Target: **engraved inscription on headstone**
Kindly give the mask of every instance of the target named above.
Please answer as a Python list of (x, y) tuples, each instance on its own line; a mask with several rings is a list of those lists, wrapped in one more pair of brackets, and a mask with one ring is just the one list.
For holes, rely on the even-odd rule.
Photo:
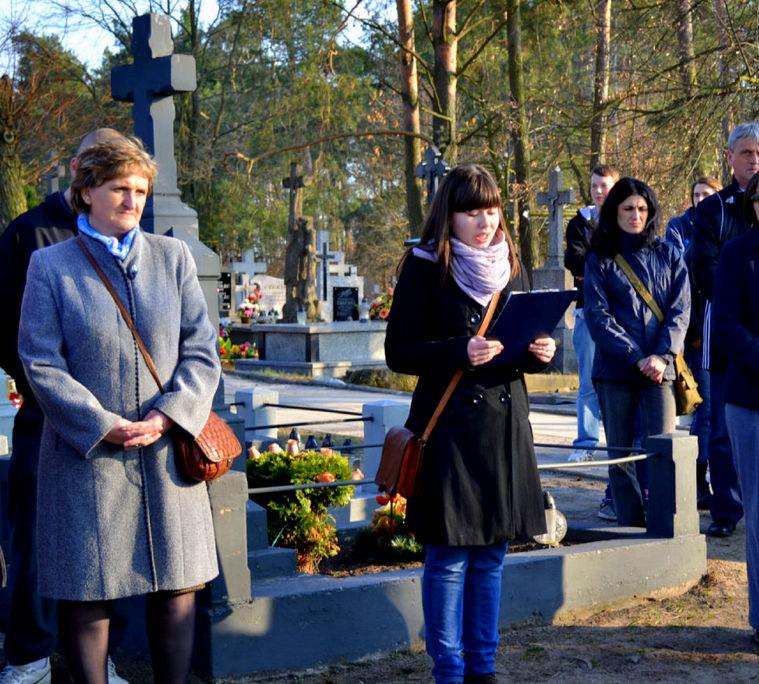
[(222, 315), (226, 315), (230, 313), (231, 309), (232, 295), (232, 273), (228, 271), (222, 272), (219, 280), (220, 286), (219, 308)]
[(345, 321), (358, 320), (359, 289), (356, 287), (333, 287), (333, 321)]

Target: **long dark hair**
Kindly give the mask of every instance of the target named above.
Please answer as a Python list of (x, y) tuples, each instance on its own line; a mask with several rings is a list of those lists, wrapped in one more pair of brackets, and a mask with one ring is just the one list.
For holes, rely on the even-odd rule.
[[(421, 245), (434, 247), (444, 278), (448, 271), (451, 251), (450, 243), (452, 218), (454, 213), (497, 207), (499, 214), (499, 227), (502, 231), (508, 246), (512, 280), (519, 273), (519, 258), (514, 244), (506, 227), (501, 207), (501, 198), (497, 183), (492, 176), (484, 167), (477, 164), (462, 164), (451, 169), (439, 185), (422, 228)], [(399, 266), (399, 271), (411, 252), (411, 248), (405, 254)]]
[(756, 214), (751, 197), (759, 193), (759, 171), (751, 178), (747, 186), (744, 194), (743, 209), (744, 215), (747, 225), (752, 226), (759, 226), (759, 219)]
[(656, 238), (659, 212), (657, 200), (654, 192), (649, 186), (639, 179), (628, 177), (623, 177), (612, 187), (601, 208), (598, 227), (593, 234), (591, 245), (593, 249), (606, 256), (613, 256), (619, 252), (623, 233), (617, 222), (618, 207), (630, 196), (637, 195), (643, 197), (647, 205), (648, 211), (647, 222), (642, 233), (643, 242), (648, 245), (653, 244)]

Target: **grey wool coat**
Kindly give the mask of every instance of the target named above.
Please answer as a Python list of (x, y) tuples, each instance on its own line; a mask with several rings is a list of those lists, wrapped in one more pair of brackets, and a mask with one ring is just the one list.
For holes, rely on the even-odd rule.
[(217, 576), (218, 570), (210, 506), (206, 484), (186, 481), (176, 468), (170, 433), (148, 447), (127, 451), (102, 439), (122, 417), (135, 421), (157, 408), (190, 434), (197, 435), (207, 419), (220, 374), (215, 335), (189, 250), (181, 240), (139, 232), (124, 263), (113, 257), (99, 241), (81, 236), (125, 304), (156, 365), (167, 392), (161, 395), (109, 293), (74, 239), (37, 251), (31, 259), (21, 313), (19, 351), (30, 385), (45, 414), (39, 465), (38, 500), (38, 546), (39, 588), (42, 595), (64, 600), (103, 600), (199, 585)]

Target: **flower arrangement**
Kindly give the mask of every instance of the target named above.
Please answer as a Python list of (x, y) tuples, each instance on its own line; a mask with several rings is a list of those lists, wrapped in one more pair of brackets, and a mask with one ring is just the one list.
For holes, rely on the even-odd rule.
[(241, 303), (237, 313), (242, 322), (247, 322), (259, 316), (261, 312), (261, 292), (259, 287), (255, 286), (252, 292), (248, 293)]
[(406, 511), (407, 503), (406, 499), (398, 494), (391, 497), (380, 493), (376, 498), (379, 507), (374, 511), (371, 526), (369, 531), (375, 551), (381, 554), (400, 559), (420, 558), (423, 552), (423, 547), (406, 529)]
[(252, 358), (259, 358), (259, 355), (256, 344), (248, 341), (238, 344), (232, 344), (231, 339), (225, 334), (219, 336), (218, 340), (220, 356), (222, 360), (228, 360)]
[(369, 318), (373, 320), (386, 320), (389, 314), (392, 305), (394, 292), (394, 288), (389, 288), (387, 292), (379, 295), (372, 302), (369, 309)]
[[(296, 549), (298, 571), (315, 574), (322, 559), (337, 555), (339, 548), (334, 518), (327, 512), (330, 507), (348, 505), (353, 493), (353, 486), (341, 486), (263, 494), (250, 496), (257, 503), (267, 508), (270, 543)], [(329, 448), (300, 451), (296, 440), (289, 440), (286, 451), (274, 442), (263, 454), (252, 446), (246, 466), (249, 488), (319, 482), (330, 482), (353, 479), (364, 479), (359, 470), (352, 471), (347, 458)]]

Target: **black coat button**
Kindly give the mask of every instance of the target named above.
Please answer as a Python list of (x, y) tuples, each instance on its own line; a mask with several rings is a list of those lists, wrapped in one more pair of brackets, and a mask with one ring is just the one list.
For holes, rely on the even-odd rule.
[(472, 313), (469, 318), (469, 322), (472, 324), (476, 324), (480, 322), (481, 318), (481, 315), (477, 313)]
[(503, 404), (507, 404), (510, 400), (510, 393), (506, 392), (502, 392), (499, 396), (499, 401)]
[(484, 399), (483, 395), (479, 393), (473, 396), (472, 395), (471, 401), (474, 406), (477, 406), (483, 403)]

